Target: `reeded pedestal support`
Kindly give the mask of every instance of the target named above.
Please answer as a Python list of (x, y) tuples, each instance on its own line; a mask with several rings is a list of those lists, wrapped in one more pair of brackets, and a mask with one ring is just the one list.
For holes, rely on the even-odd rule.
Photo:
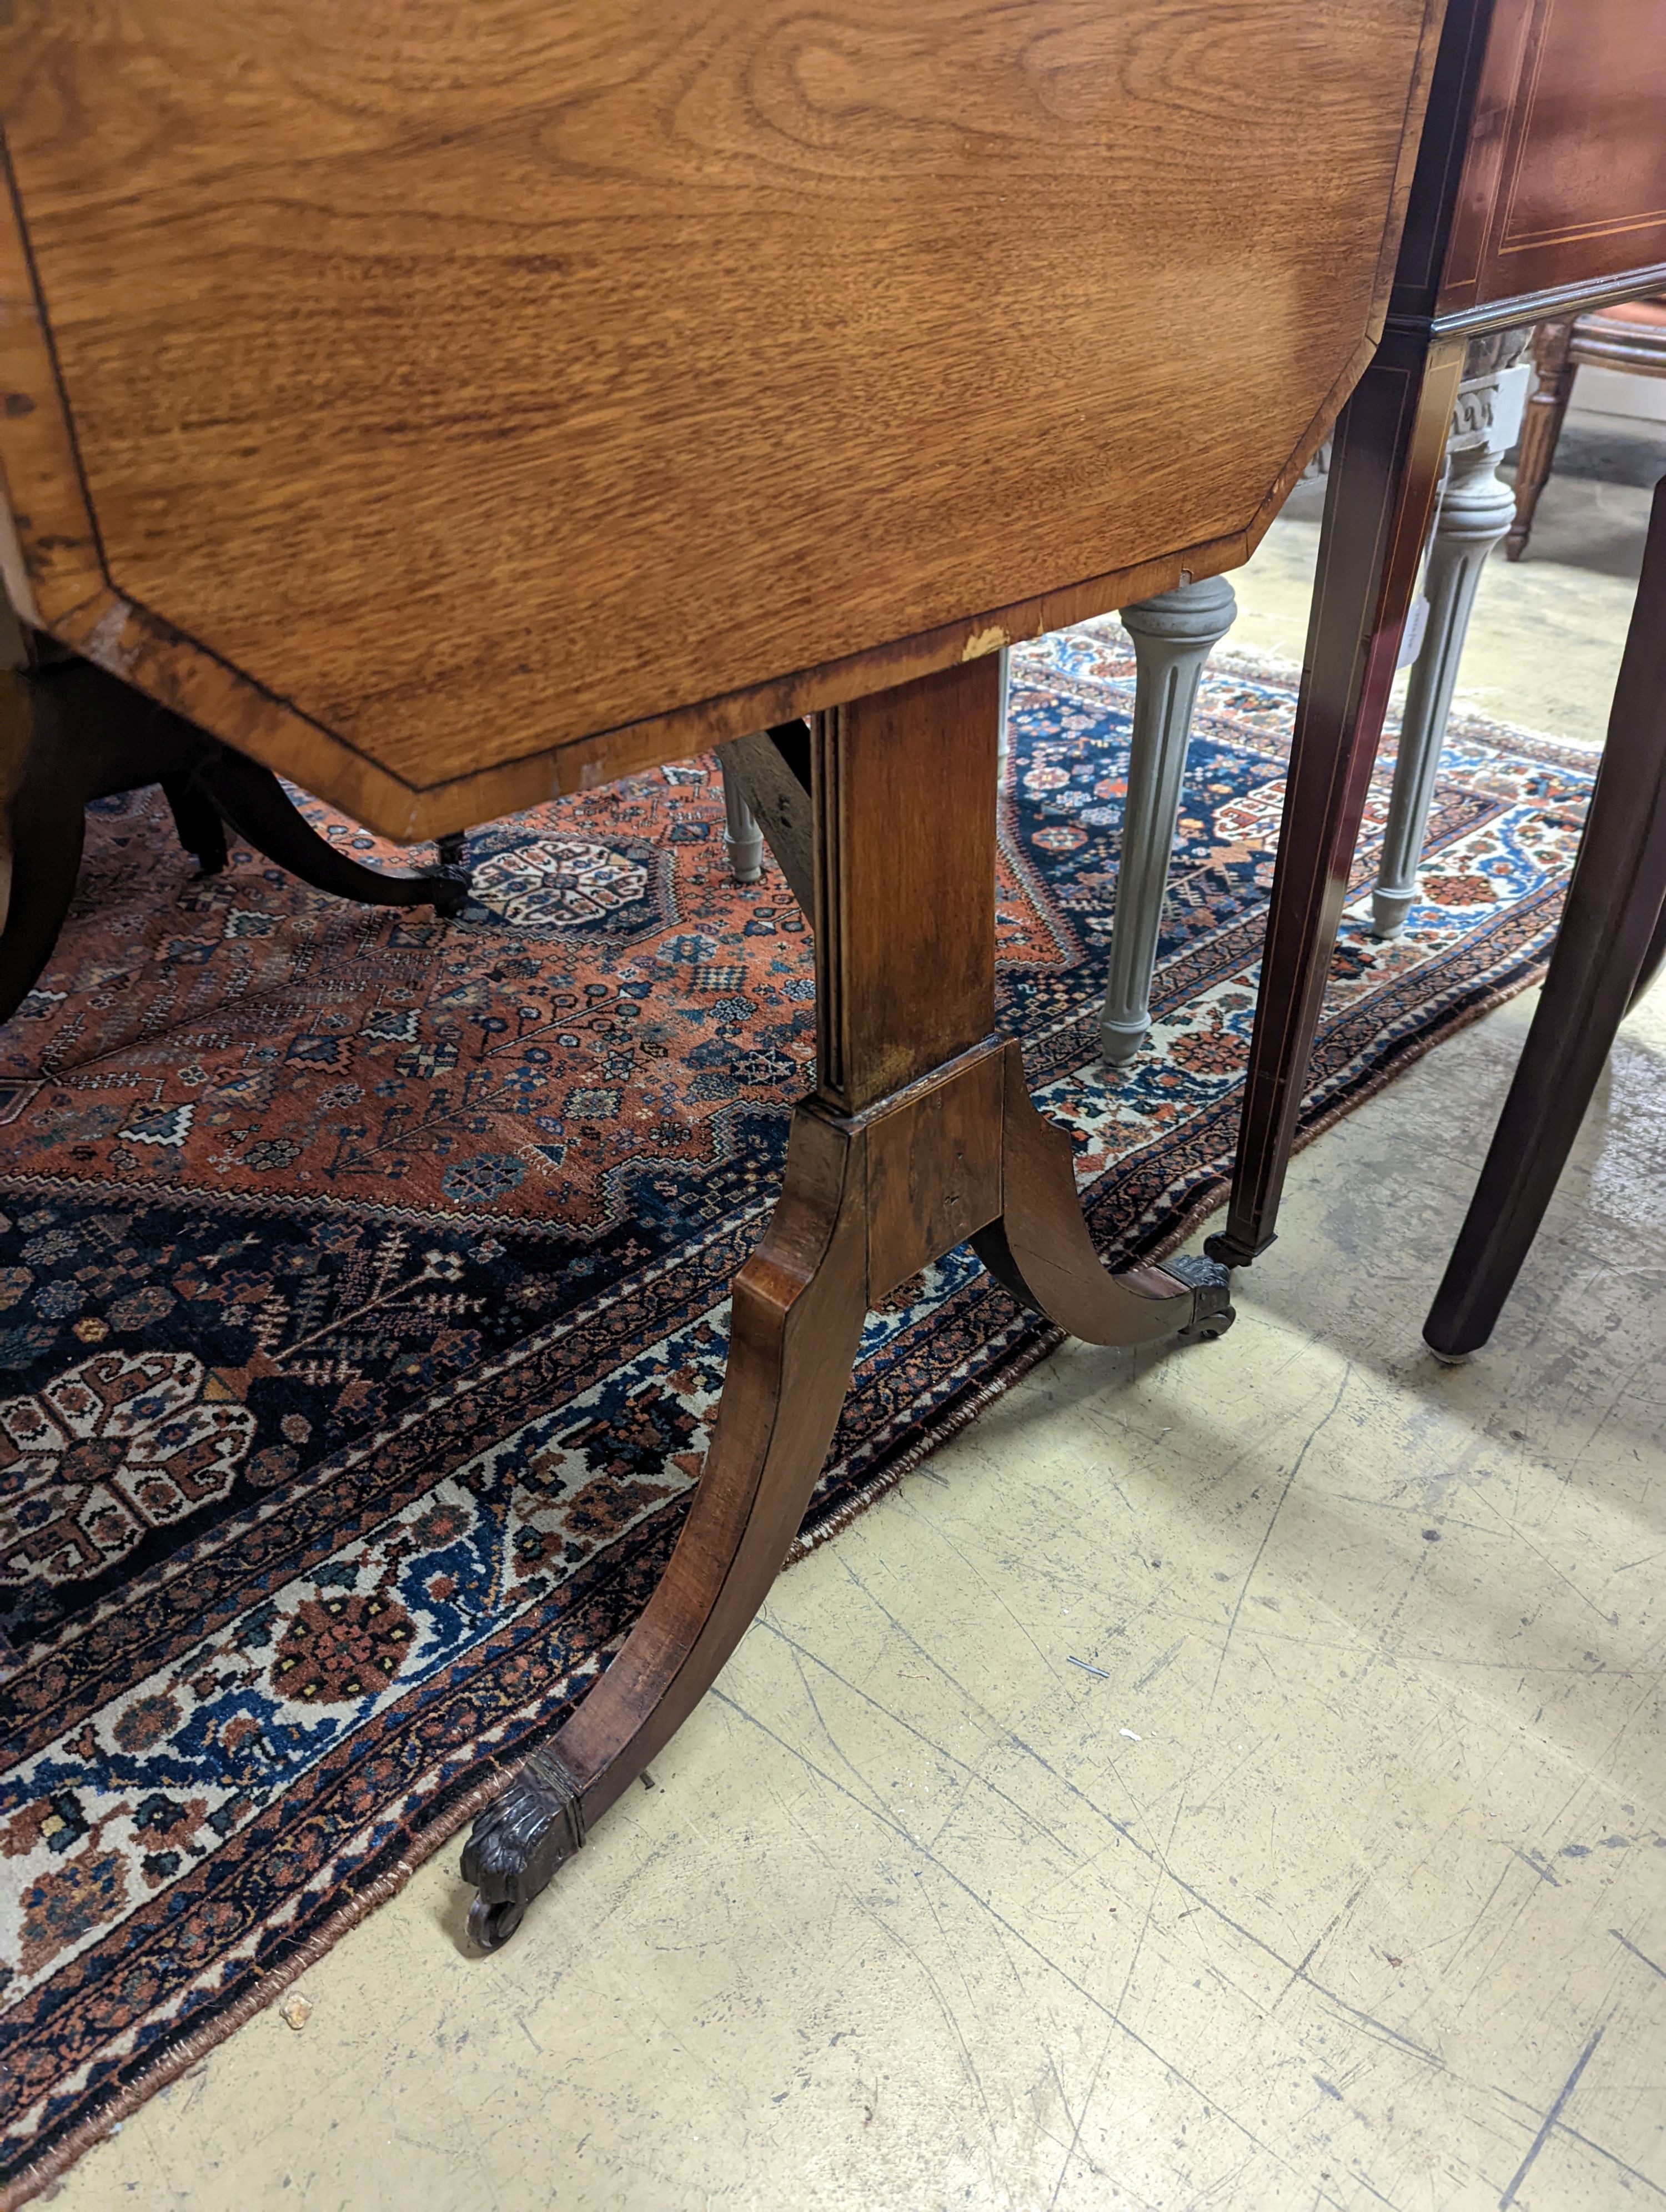
[(1449, 473), (1434, 531), (1424, 585), (1429, 615), (1409, 681), (1379, 872), (1372, 899), (1373, 933), (1383, 940), (1400, 936), (1416, 895), (1417, 876), (1438, 765), (1463, 646), (1484, 563), (1515, 518), (1515, 495), (1494, 474), (1520, 423), (1527, 370), (1515, 363), (1527, 335), (1520, 331), (1476, 342), (1487, 350), (1460, 386), (1447, 452)]
[(1195, 581), (1121, 610), (1120, 618), (1134, 642), (1138, 670), (1134, 713), (1104, 1004), (1100, 1026), (1102, 1059), (1114, 1067), (1134, 1059), (1151, 1028), (1150, 994), (1194, 710), (1205, 660), (1237, 616), (1236, 597), (1225, 576)]

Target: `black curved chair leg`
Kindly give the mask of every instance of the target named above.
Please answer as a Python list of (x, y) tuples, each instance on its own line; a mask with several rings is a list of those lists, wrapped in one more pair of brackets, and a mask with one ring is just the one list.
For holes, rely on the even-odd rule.
[(435, 911), (442, 918), (454, 919), (462, 914), (471, 893), (472, 878), (467, 862), (466, 838), (461, 832), (440, 838), (436, 842), (437, 865), (431, 876)]
[(0, 1023), (9, 1020), (34, 985), (49, 960), (74, 896), (82, 850), (85, 796), (77, 783), (36, 773), (27, 774), (12, 795), (5, 835), (11, 847), (0, 939)]
[(199, 786), (193, 774), (163, 776), (160, 784), (170, 808), (181, 846), (196, 859), (200, 872), (205, 876), (219, 873), (227, 866), (228, 855), (224, 824), (216, 809)]
[(0, 1023), (10, 1018), (44, 969), (72, 902), (83, 843), (85, 805), (98, 797), (159, 781), (170, 806), (181, 843), (207, 875), (227, 866), (227, 822), (258, 852), (315, 888), (361, 903), (400, 906), (430, 904), (445, 917), (462, 913), (471, 889), (460, 835), (441, 840), (438, 866), (424, 871), (370, 867), (317, 835), (270, 771), (228, 749), (106, 672), (74, 657), (41, 651), (20, 669), (0, 669)]
[(260, 854), (317, 890), (362, 903), (402, 907), (432, 903), (442, 914), (459, 911), (468, 887), (466, 873), (459, 869), (435, 872), (369, 866), (353, 858), (318, 834), (293, 804), (275, 774), (243, 756), (223, 748), (197, 770), (197, 781), (232, 828)]

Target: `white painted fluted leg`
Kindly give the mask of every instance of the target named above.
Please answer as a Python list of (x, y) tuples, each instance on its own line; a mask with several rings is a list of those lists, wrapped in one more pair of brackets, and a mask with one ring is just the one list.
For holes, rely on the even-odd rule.
[[(1461, 386), (1448, 453), (1447, 481), (1431, 545), (1425, 589), (1429, 617), (1410, 677), (1378, 876), (1372, 899), (1373, 933), (1383, 940), (1400, 936), (1414, 900), (1432, 799), (1462, 648), (1484, 563), (1514, 521), (1514, 495), (1493, 473), (1519, 422), (1526, 374), (1511, 366), (1499, 370), (1495, 356)], [(1517, 337), (1505, 332), (1482, 343), (1496, 347)]]
[(1138, 669), (1134, 726), (1101, 1037), (1102, 1057), (1111, 1066), (1122, 1066), (1136, 1056), (1151, 1027), (1150, 994), (1195, 702), (1207, 655), (1231, 626), (1237, 610), (1234, 592), (1224, 576), (1193, 582), (1122, 610), (1119, 617), (1134, 641)]
[(721, 762), (726, 811), (726, 845), (734, 881), (740, 883), (757, 882), (761, 875), (763, 838), (758, 823), (742, 797), (735, 779)]

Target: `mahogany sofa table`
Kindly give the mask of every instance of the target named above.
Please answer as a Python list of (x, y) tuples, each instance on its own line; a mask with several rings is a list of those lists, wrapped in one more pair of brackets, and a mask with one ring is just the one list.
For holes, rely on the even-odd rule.
[(14, 213), (0, 270), (0, 458), (15, 532), (5, 577), (20, 616), (186, 721), (400, 840), (436, 836), (809, 714), (812, 718), (818, 1089), (796, 1111), (780, 1202), (734, 1289), (727, 1381), (697, 1496), (662, 1583), (603, 1678), (478, 1820), (465, 1856), (478, 1939), (492, 1945), (700, 1698), (765, 1596), (823, 1466), (867, 1308), (964, 1239), (1016, 1295), (1076, 1334), (1111, 1345), (1217, 1333), (1231, 1320), (1225, 1269), (1201, 1260), (1107, 1273), (1077, 1209), (1069, 1143), (1031, 1104), (1017, 1044), (994, 1032), (994, 846), (1000, 648), (1244, 561), (1364, 368), (1379, 334), (1441, 11), (1428, 0), (838, 0), (812, 13), (780, 0), (413, 0), (396, 11), (315, 0), (17, 0), (0, 42)]

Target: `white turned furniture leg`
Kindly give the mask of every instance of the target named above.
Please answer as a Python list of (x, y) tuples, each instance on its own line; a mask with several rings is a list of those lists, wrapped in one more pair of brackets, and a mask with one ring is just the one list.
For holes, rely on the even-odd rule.
[(733, 879), (739, 884), (757, 882), (762, 873), (763, 836), (759, 825), (744, 799), (733, 777), (720, 760), (726, 811), (726, 844)]
[(1133, 639), (1138, 669), (1133, 733), (1101, 1036), (1102, 1059), (1118, 1068), (1136, 1056), (1151, 1026), (1150, 993), (1194, 707), (1205, 659), (1235, 618), (1237, 604), (1224, 576), (1193, 582), (1122, 610), (1120, 618)]
[[(1431, 546), (1425, 588), (1429, 611), (1424, 637), (1410, 676), (1378, 877), (1372, 897), (1372, 932), (1381, 940), (1399, 937), (1416, 895), (1418, 872), (1438, 764), (1462, 653), (1483, 565), (1514, 520), (1514, 494), (1493, 472), (1516, 434), (1525, 396), (1526, 368), (1498, 366), (1496, 353), (1482, 375), (1467, 375), (1460, 389), (1448, 451), (1448, 475)], [(1504, 333), (1482, 343), (1498, 348), (1499, 338), (1524, 340), (1524, 334)]]

